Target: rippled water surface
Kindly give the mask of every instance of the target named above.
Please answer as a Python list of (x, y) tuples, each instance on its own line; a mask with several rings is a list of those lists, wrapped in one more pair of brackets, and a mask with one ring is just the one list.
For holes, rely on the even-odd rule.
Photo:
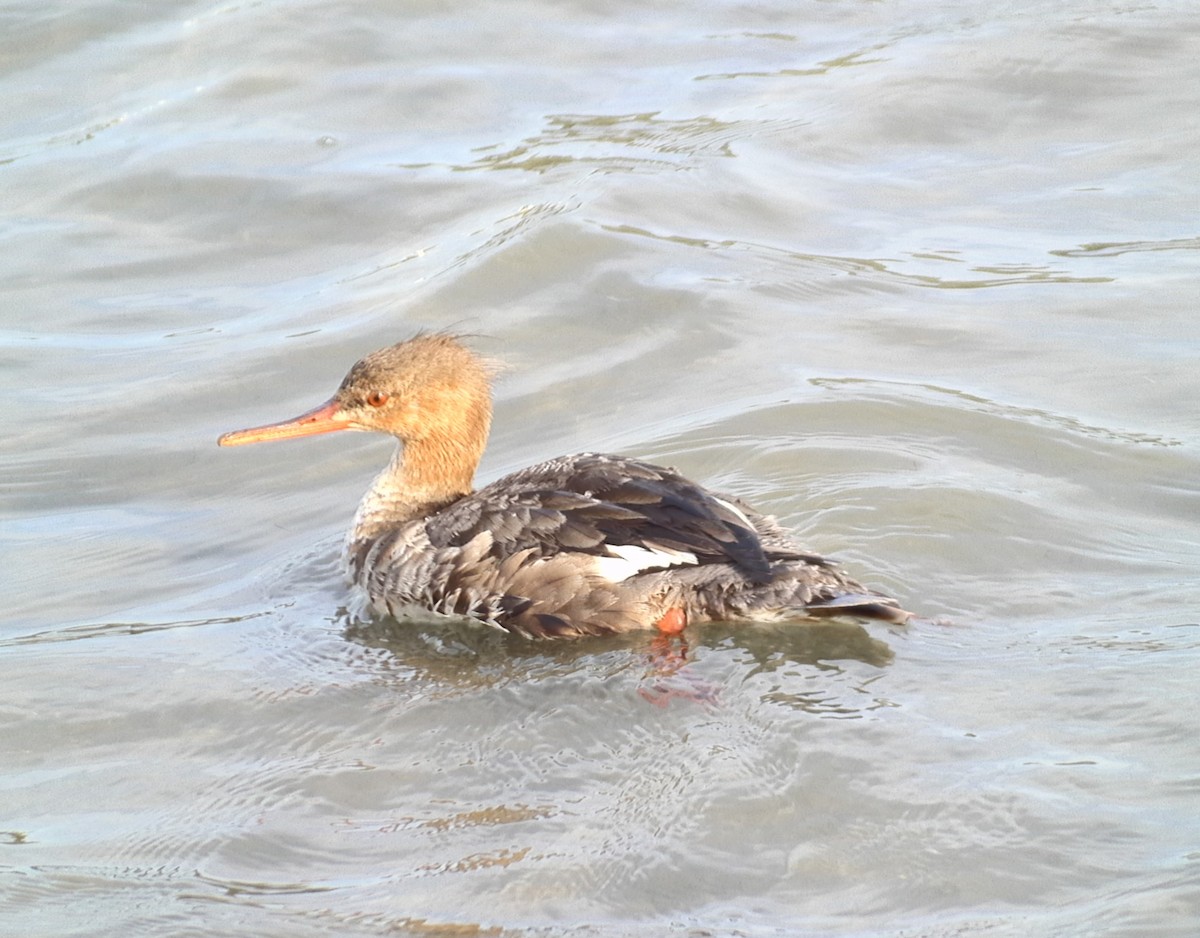
[[(1200, 250), (1200, 21), (1192, 4), (784, 3), (85, 3), (15, 2), (0, 12), (0, 229), (4, 596), (0, 641), (0, 933), (25, 936), (371, 936), (1189, 935), (1200, 918), (1200, 692), (1200, 331), (1196, 313)], [(535, 644), (463, 627), (408, 626), (362, 618), (340, 576), (339, 543), (358, 497), (389, 452), (389, 441), (351, 435), (228, 451), (213, 445), (219, 432), (291, 416), (325, 399), (356, 357), (425, 328), (457, 328), (505, 366), (483, 479), (562, 453), (594, 448), (649, 457), (751, 500), (926, 618), (902, 629), (848, 622), (692, 628), (689, 663), (675, 675), (654, 672), (646, 637)]]

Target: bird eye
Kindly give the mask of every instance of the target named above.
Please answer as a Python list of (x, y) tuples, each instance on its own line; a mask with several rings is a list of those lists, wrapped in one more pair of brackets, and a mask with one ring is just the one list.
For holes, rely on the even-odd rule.
[(376, 408), (381, 407), (386, 404), (389, 398), (387, 394), (378, 391), (374, 391), (367, 395), (366, 401), (369, 405)]

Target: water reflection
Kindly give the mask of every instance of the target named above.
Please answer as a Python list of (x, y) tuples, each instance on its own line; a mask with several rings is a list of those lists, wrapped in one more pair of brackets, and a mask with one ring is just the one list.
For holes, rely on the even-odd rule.
[[(704, 156), (732, 157), (731, 143), (750, 132), (796, 127), (797, 121), (728, 122), (705, 116), (674, 120), (649, 112), (628, 114), (547, 114), (545, 128), (538, 134), (526, 138), (516, 145), (495, 144), (475, 148), (480, 154), (472, 163), (453, 165), (455, 171), (494, 170), (519, 170), (541, 174), (567, 164), (588, 164), (603, 173), (630, 173), (684, 168), (689, 160)], [(408, 165), (403, 168), (424, 168)]]
[(676, 700), (719, 707), (723, 688), (763, 682), (762, 700), (814, 713), (858, 713), (863, 703), (843, 700), (840, 685), (844, 662), (856, 662), (884, 669), (895, 657), (888, 643), (856, 622), (836, 620), (752, 625), (713, 624), (691, 628), (685, 641), (665, 645), (663, 637), (647, 632), (575, 641), (530, 640), (464, 622), (427, 622), (357, 617), (345, 609), (339, 616), (346, 640), (387, 656), (370, 655), (369, 666), (377, 679), (400, 681), (411, 691), (418, 684), (423, 694), (454, 696), (512, 684), (532, 685), (582, 679), (615, 689), (626, 688), (650, 704), (665, 706)]

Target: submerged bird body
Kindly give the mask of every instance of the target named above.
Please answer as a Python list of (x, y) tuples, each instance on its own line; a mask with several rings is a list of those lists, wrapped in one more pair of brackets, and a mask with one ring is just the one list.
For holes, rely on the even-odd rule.
[(874, 593), (842, 574), (833, 563), (794, 544), (776, 522), (735, 498), (710, 492), (670, 469), (626, 457), (589, 453), (557, 458), (510, 474), (475, 492), (471, 483), (490, 429), (491, 405), (488, 367), (452, 335), (427, 334), (374, 353), (354, 365), (331, 401), (291, 421), (224, 435), (222, 446), (353, 429), (389, 431), (403, 444), (361, 502), (346, 544), (350, 574), (380, 612), (400, 616), (415, 612), (472, 618), (511, 632), (533, 637), (597, 635), (654, 627), (673, 634), (691, 622), (778, 619), (846, 614), (903, 622), (909, 617), (893, 600)]

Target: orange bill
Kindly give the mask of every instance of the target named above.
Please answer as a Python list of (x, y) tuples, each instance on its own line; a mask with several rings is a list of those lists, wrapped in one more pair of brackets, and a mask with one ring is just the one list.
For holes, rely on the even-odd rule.
[(234, 446), (266, 441), (304, 437), (354, 428), (354, 424), (341, 415), (340, 406), (335, 400), (331, 400), (293, 419), (283, 422), (229, 432), (217, 439), (220, 446)]

